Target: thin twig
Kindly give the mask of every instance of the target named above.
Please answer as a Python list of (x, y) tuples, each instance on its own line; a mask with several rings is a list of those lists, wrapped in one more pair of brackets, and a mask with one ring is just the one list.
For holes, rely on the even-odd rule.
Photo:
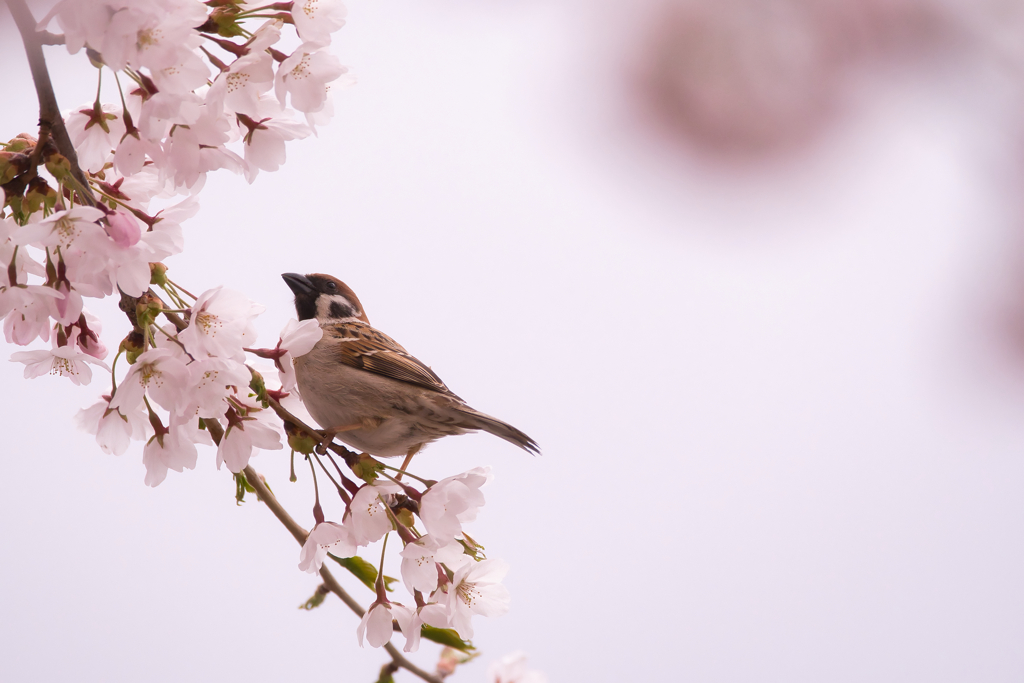
[(63, 121), (46, 64), (42, 49), (43, 40), (49, 36), (42, 36), (36, 29), (36, 21), (24, 0), (5, 0), (19, 30), (24, 44), (37, 94), (40, 108), (40, 127), (48, 126), (59, 151), (70, 163), (72, 175), (80, 186), (78, 190), (81, 196), (82, 201), (91, 206), (95, 206), (96, 202), (86, 177), (79, 165), (78, 158)]
[[(292, 535), (300, 545), (304, 544), (309, 532), (298, 524), (282, 506), (271, 491), (267, 488), (262, 479), (250, 465), (242, 471), (247, 481), (256, 491), (258, 499), (264, 503)], [(325, 586), (336, 595), (355, 613), (361, 618), (365, 613), (365, 609), (343, 589), (326, 567), (321, 567), (320, 575)], [(411, 662), (391, 643), (386, 643), (385, 648), (396, 665), (430, 683), (441, 683), (441, 679), (421, 669)]]

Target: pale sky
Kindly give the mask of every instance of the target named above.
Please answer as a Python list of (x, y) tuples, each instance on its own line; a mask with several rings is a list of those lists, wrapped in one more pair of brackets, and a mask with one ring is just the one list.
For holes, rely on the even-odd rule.
[[(610, 57), (595, 57), (601, 18), (583, 2), (353, 0), (335, 50), (359, 82), (334, 94), (337, 117), (318, 137), (291, 144), (287, 165), (250, 185), (227, 173), (210, 176), (196, 217), (185, 223), (186, 251), (168, 260), (172, 277), (194, 292), (225, 283), (268, 307), (257, 323), (268, 346), (294, 311), (280, 272), (329, 272), (355, 289), (373, 322), (429, 365), (467, 402), (528, 432), (544, 449), (536, 459), (487, 434), (445, 439), (417, 458), (419, 472), (438, 478), (488, 464), (496, 475), (471, 534), (510, 566), (511, 613), (474, 622), (481, 656), (449, 680), (482, 681), (487, 662), (518, 649), (554, 681), (805, 682), (1018, 681), (1024, 678), (1024, 342), (1011, 331), (1024, 306), (1018, 157), (1022, 138), (1004, 122), (1017, 114), (997, 70), (970, 62), (899, 69), (857, 84), (848, 110), (811, 149), (744, 167), (710, 163), (658, 138), (630, 115)], [(232, 478), (204, 451), (195, 472), (173, 473), (156, 490), (144, 486), (140, 444), (121, 457), (107, 456), (71, 423), (74, 413), (108, 388), (102, 379), (80, 389), (58, 378), (21, 379), (22, 365), (2, 362), (4, 444), (0, 476), (0, 680), (148, 681), (329, 679), (371, 682), (388, 656), (356, 645), (357, 618), (332, 597), (313, 613), (298, 610), (318, 581), (297, 569), (298, 545), (255, 499), (236, 508)], [(6, 15), (0, 18), (0, 60), (5, 66), (0, 136), (32, 131), (38, 115), (22, 54)], [(300, 523), (312, 525), (308, 476), (289, 484), (287, 452), (264, 452), (252, 461)], [(91, 72), (49, 47), (60, 103), (65, 109), (92, 100)], [(112, 300), (89, 306), (104, 318), (104, 342), (113, 349), (127, 330)], [(413, 660), (432, 670), (439, 648), (426, 642)], [(351, 593), (369, 604), (371, 592), (342, 576)]]

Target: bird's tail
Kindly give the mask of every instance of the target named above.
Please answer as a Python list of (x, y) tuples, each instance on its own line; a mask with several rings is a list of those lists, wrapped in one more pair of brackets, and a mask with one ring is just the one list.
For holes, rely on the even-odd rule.
[(466, 406), (456, 409), (463, 415), (468, 427), (475, 429), (480, 429), (505, 440), (535, 455), (540, 455), (540, 448), (534, 440), (522, 431), (505, 422)]

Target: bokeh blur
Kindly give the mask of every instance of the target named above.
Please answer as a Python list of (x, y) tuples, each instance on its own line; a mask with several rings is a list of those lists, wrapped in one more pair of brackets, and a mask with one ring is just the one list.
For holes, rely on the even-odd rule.
[[(490, 555), (510, 562), (511, 614), (476, 626), (481, 655), (450, 680), (482, 681), (489, 662), (518, 649), (552, 681), (1021, 681), (1024, 675), (1024, 305), (1024, 6), (1008, 0), (353, 0), (336, 50), (359, 82), (334, 94), (337, 117), (319, 136), (293, 145), (285, 167), (248, 185), (240, 177), (212, 175), (201, 195), (202, 212), (185, 224), (186, 252), (168, 262), (174, 278), (194, 291), (224, 283), (267, 305), (260, 343), (271, 344), (292, 310), (281, 272), (333, 272), (356, 290), (374, 323), (427, 363), (470, 404), (509, 421), (538, 439), (545, 455), (534, 459), (485, 434), (435, 443), (416, 463), (430, 477), (490, 464), (496, 476), (474, 531)], [(355, 645), (355, 617), (330, 599), (315, 612), (298, 611), (317, 583), (296, 569), (298, 546), (258, 502), (235, 506), (233, 481), (202, 453), (198, 469), (145, 488), (140, 448), (114, 459), (73, 428), (71, 416), (104, 388), (71, 386), (54, 377), (25, 382), (20, 364), (0, 363), (0, 518), (0, 680), (152, 681), (328, 678), (371, 682), (386, 657)], [(39, 113), (16, 31), (0, 8), (0, 135), (33, 131)], [(47, 48), (62, 108), (92, 101), (96, 78), (84, 60)], [(308, 480), (289, 485), (287, 456), (277, 451), (252, 461), (296, 517), (308, 526)], [(124, 328), (112, 301), (99, 308), (110, 347)], [(432, 669), (437, 651), (426, 645), (414, 660)]]

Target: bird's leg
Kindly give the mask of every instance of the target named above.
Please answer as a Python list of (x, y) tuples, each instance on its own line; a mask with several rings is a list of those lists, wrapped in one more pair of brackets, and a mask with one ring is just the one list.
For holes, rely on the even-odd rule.
[(407, 471), (408, 466), (411, 462), (412, 458), (416, 455), (423, 446), (423, 444), (419, 444), (410, 449), (400, 468), (401, 471), (397, 472), (396, 481), (400, 481), (404, 471)]
[(325, 455), (328, 445), (333, 442), (335, 436), (340, 433), (362, 428), (364, 425), (360, 423), (334, 427), (322, 431), (322, 439), (315, 448), (316, 452), (321, 455)]

